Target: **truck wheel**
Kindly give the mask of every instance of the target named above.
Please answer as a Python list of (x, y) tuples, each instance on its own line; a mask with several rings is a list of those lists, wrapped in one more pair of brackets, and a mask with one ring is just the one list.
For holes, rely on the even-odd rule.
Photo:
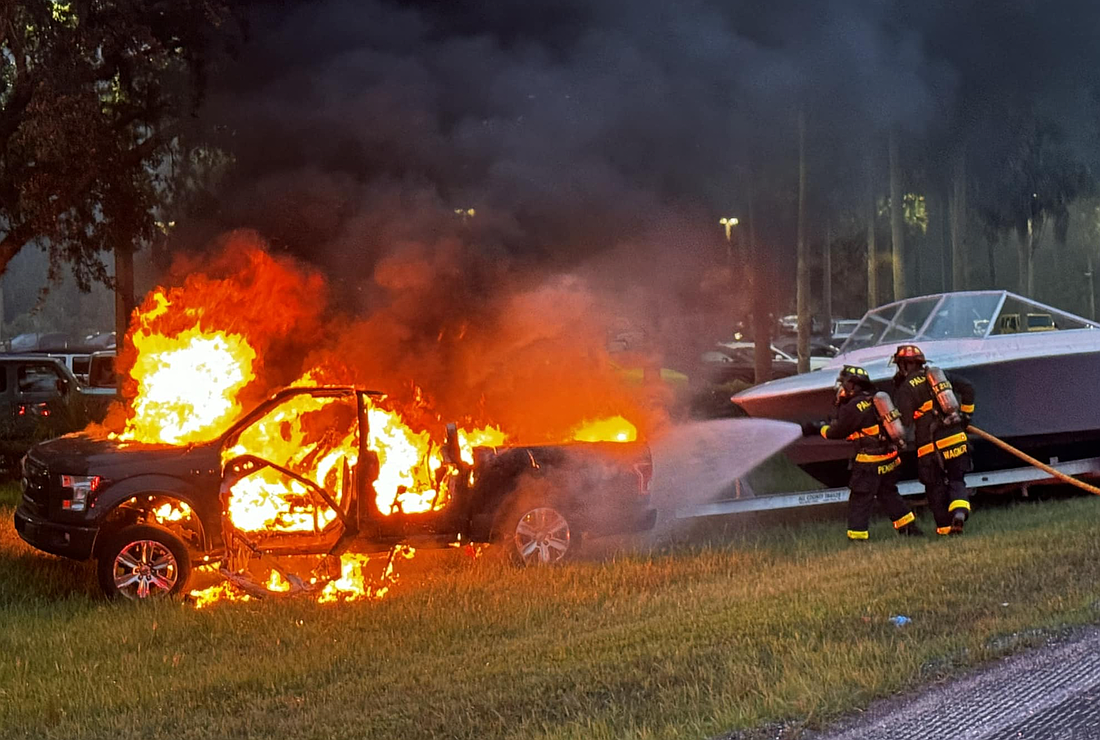
[(556, 564), (574, 555), (579, 547), (580, 534), (571, 525), (569, 517), (552, 504), (534, 503), (515, 507), (510, 516), (505, 518), (499, 532), (501, 541), (506, 547), (510, 557), (516, 564), (526, 566), (543, 566)]
[(100, 586), (108, 598), (123, 597), (136, 600), (171, 597), (183, 592), (191, 573), (190, 557), (185, 544), (170, 531), (147, 524), (135, 524), (124, 527), (110, 536), (100, 553), (97, 568)]

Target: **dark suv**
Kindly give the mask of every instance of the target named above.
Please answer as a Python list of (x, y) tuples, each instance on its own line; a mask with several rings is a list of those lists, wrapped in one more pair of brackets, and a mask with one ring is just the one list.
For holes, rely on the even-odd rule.
[[(271, 397), (213, 442), (182, 447), (129, 443), (77, 435), (38, 444), (24, 457), (23, 496), (14, 518), (19, 535), (37, 549), (79, 560), (98, 559), (98, 576), (105, 594), (140, 598), (183, 592), (194, 562), (212, 562), (241, 552), (259, 558), (299, 555), (338, 555), (350, 551), (380, 551), (401, 543), (442, 547), (457, 542), (503, 542), (517, 563), (550, 564), (574, 554), (582, 533), (607, 534), (652, 529), (657, 512), (649, 506), (651, 455), (646, 444), (594, 443), (473, 449), (464, 461), (455, 427), (450, 426), (442, 452), (446, 470), (437, 471), (439, 494), (427, 509), (400, 503), (403, 485), (382, 477), (385, 457), (397, 449), (368, 447), (371, 417), (380, 394), (344, 387), (286, 389)], [(243, 525), (244, 517), (229, 517), (230, 491), (238, 484), (296, 491), (293, 511), (270, 513), (262, 526)], [(311, 442), (290, 443), (299, 429), (312, 429)]]
[(19, 458), (36, 442), (81, 428), (91, 420), (99, 419), (114, 396), (113, 391), (99, 392), (83, 388), (63, 361), (46, 355), (14, 354), (0, 355), (0, 472), (14, 472)]

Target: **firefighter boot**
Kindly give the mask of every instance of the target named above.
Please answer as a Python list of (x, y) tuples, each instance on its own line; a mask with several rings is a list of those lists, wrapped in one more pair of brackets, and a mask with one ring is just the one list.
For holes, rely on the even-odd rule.
[(950, 527), (950, 534), (955, 535), (962, 533), (967, 519), (967, 512), (963, 509), (955, 509)]
[(903, 536), (923, 536), (924, 532), (918, 527), (915, 521), (907, 524), (896, 529), (897, 534)]

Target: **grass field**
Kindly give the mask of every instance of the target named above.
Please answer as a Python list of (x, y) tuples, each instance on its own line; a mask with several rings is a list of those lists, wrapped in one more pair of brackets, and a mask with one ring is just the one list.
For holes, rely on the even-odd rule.
[[(780, 720), (817, 725), (873, 700), (1036, 642), (1062, 627), (1097, 621), (1100, 595), (1100, 499), (1084, 498), (980, 509), (964, 537), (900, 541), (882, 521), (872, 526), (872, 542), (852, 546), (843, 541), (841, 520), (771, 527), (708, 544), (632, 554), (545, 571), (517, 571), (490, 556), (474, 561), (454, 552), (430, 556), (383, 602), (323, 606), (296, 602), (224, 604), (200, 612), (182, 604), (107, 604), (96, 597), (91, 569), (39, 554), (22, 545), (9, 522), (16, 495), (9, 487), (0, 497), (0, 737), (109, 738), (499, 738), (704, 738)], [(913, 623), (898, 629), (887, 620), (893, 614), (909, 615)]]

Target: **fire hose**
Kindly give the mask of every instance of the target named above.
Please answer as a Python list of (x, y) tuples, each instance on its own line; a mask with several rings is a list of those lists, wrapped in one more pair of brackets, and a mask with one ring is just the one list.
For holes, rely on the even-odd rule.
[(968, 433), (972, 433), (993, 444), (1057, 479), (1093, 494), (1100, 495), (1100, 488), (1092, 485), (1061, 472), (1029, 455), (987, 432), (971, 424), (967, 429)]

